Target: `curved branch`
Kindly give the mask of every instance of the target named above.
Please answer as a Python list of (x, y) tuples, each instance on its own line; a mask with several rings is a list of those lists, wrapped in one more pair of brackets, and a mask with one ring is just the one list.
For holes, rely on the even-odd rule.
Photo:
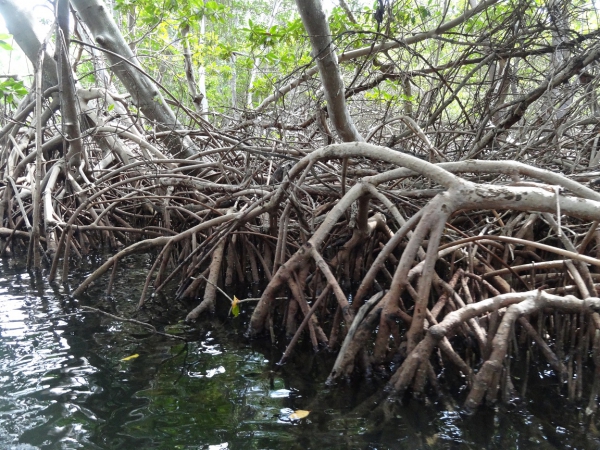
[[(474, 8), (468, 10), (460, 16), (450, 21), (445, 23), (430, 31), (416, 34), (405, 39), (401, 37), (391, 42), (386, 42), (373, 46), (369, 46), (343, 53), (339, 56), (339, 62), (345, 62), (367, 55), (417, 43), (435, 36), (440, 35), (465, 22), (475, 15), (494, 5), (499, 0), (487, 0), (482, 2)], [(257, 113), (263, 111), (267, 106), (276, 101), (316, 74), (319, 70), (318, 66), (313, 66), (305, 71), (303, 75), (280, 88), (272, 95), (266, 98), (255, 110)]]

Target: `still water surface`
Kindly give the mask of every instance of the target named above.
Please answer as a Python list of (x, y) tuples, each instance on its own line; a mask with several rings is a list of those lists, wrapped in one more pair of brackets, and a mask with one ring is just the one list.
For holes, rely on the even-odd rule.
[[(151, 334), (137, 326), (94, 314), (85, 314), (76, 306), (85, 304), (132, 318), (148, 263), (142, 258), (133, 258), (122, 264), (113, 297), (107, 298), (98, 286), (77, 303), (66, 294), (67, 287), (48, 284), (44, 278), (26, 272), (23, 260), (0, 259), (0, 449), (286, 449), (354, 448), (359, 449), (416, 449), (420, 448), (471, 449), (491, 448), (508, 449), (600, 448), (596, 434), (580, 424), (581, 409), (567, 406), (548, 393), (554, 389), (552, 377), (529, 381), (542, 387), (535, 401), (508, 408), (482, 410), (475, 416), (466, 416), (453, 407), (410, 402), (397, 410), (384, 422), (352, 412), (354, 407), (368, 397), (368, 386), (327, 389), (323, 383), (330, 367), (328, 358), (312, 357), (287, 365), (281, 372), (274, 369), (280, 354), (269, 354), (240, 338), (241, 323), (203, 323), (199, 329), (185, 329), (182, 325), (167, 327), (167, 332), (184, 333), (195, 341), (185, 345), (180, 341)], [(289, 420), (290, 413), (298, 409), (310, 410), (310, 416), (299, 421)], [(173, 316), (154, 319), (174, 323)], [(92, 269), (83, 265), (79, 276)], [(133, 354), (138, 357), (122, 361)], [(157, 314), (150, 309), (146, 315)]]

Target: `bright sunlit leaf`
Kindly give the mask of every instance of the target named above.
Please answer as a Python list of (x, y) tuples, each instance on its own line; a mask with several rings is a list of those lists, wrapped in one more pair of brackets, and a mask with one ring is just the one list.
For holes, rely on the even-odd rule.
[(240, 312), (239, 305), (239, 300), (235, 295), (233, 298), (233, 302), (231, 308), (232, 313), (234, 317), (237, 317), (238, 316)]
[(302, 419), (306, 417), (310, 414), (310, 411), (304, 410), (296, 410), (294, 413), (290, 414), (289, 419), (294, 420), (298, 420)]
[(11, 35), (2, 33), (0, 33), (0, 48), (10, 51), (14, 48), (7, 42), (11, 39)]
[(121, 359), (120, 361), (127, 361), (132, 360), (139, 357), (139, 354), (134, 354), (132, 355), (131, 355), (127, 357)]

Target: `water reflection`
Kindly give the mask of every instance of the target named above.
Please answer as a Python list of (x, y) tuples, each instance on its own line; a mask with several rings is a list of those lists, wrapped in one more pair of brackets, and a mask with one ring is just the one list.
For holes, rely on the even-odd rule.
[[(286, 434), (287, 426), (278, 423), (282, 408), (292, 408), (292, 391), (280, 376), (274, 376), (264, 355), (242, 345), (232, 343), (231, 335), (224, 328), (204, 332), (197, 341), (184, 347), (180, 342), (149, 334), (131, 325), (76, 309), (61, 288), (47, 285), (42, 277), (30, 277), (21, 265), (0, 260), (0, 449), (26, 443), (41, 448), (139, 448), (240, 448), (274, 448), (285, 442), (294, 443), (296, 433)], [(115, 286), (115, 298), (107, 299), (99, 292), (93, 293), (86, 303), (119, 314), (134, 314), (130, 270), (127, 280)], [(126, 359), (135, 353), (139, 357)]]
[[(30, 277), (18, 260), (0, 260), (0, 449), (22, 444), (47, 449), (130, 449), (325, 449), (507, 448), (598, 448), (597, 437), (578, 425), (582, 422), (581, 412), (574, 408), (566, 414), (553, 407), (542, 382), (555, 383), (551, 377), (540, 378), (541, 398), (511, 409), (484, 409), (474, 416), (466, 416), (453, 404), (426, 405), (416, 400), (384, 411), (371, 404), (369, 415), (355, 410), (367, 402), (374, 388), (368, 384), (327, 389), (323, 383), (331, 366), (331, 358), (309, 354), (294, 360), (277, 373), (270, 361), (277, 361), (280, 355), (267, 355), (240, 341), (236, 323), (204, 325), (189, 344), (154, 335), (132, 324), (119, 322), (103, 316), (82, 313), (61, 286), (49, 286), (42, 277)], [(138, 291), (131, 286), (142, 286), (150, 259), (138, 256), (123, 264), (127, 276), (117, 277), (113, 298), (105, 298), (99, 286), (79, 302), (125, 316), (134, 316)], [(161, 317), (159, 311), (148, 310), (141, 312), (165, 323), (176, 323), (179, 316)], [(300, 420), (290, 419), (298, 409), (310, 412)]]

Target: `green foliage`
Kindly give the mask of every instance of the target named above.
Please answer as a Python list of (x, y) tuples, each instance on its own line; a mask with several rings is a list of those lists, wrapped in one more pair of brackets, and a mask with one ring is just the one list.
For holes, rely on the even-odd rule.
[(329, 19), (329, 23), (330, 29), (333, 35), (340, 35), (346, 32), (351, 31), (358, 31), (364, 29), (364, 25), (371, 26), (368, 24), (359, 22), (358, 24), (354, 24), (348, 20), (345, 12), (339, 7), (335, 7), (332, 11)]
[(27, 94), (28, 92), (27, 88), (24, 86), (23, 81), (18, 81), (10, 78), (0, 82), (0, 94), (7, 102), (12, 103), (16, 103), (17, 98), (21, 97)]
[[(203, 68), (206, 74), (206, 89), (211, 111), (227, 113), (232, 101), (232, 79), (236, 80), (237, 105), (245, 105), (246, 95), (251, 92), (255, 106), (292, 78), (298, 76), (300, 67), (313, 62), (306, 33), (292, 0), (284, 0), (275, 17), (271, 17), (275, 0), (115, 0), (116, 18), (127, 40), (132, 43), (146, 70), (188, 106), (193, 108), (187, 90), (181, 39), (186, 39), (195, 68)], [(519, 8), (519, 29), (538, 29), (545, 26), (536, 36), (540, 45), (547, 45), (553, 41), (547, 3), (540, 0), (524, 3), (509, 0), (500, 2), (436, 39), (427, 39), (413, 46), (392, 49), (384, 54), (372, 55), (354, 64), (341, 64), (343, 78), (357, 87), (372, 74), (378, 74), (387, 69), (370, 61), (376, 56), (384, 65), (393, 62), (396, 73), (409, 69), (417, 71), (487, 54), (490, 48), (505, 49), (508, 42), (517, 47), (531, 44), (514, 38), (514, 27), (504, 25)], [(447, 3), (430, 0), (394, 0), (386, 10), (379, 32), (389, 36), (387, 41), (434, 30), (441, 24), (461, 15), (470, 4), (467, 0), (454, 1)], [(335, 45), (339, 52), (366, 47), (383, 38), (374, 34), (378, 28), (374, 16), (376, 0), (347, 0), (357, 23), (350, 21), (345, 11), (333, 2), (324, 2)], [(363, 99), (375, 105), (389, 105), (400, 108), (409, 103), (419, 108), (426, 92), (431, 92), (430, 108), (435, 109), (454, 86), (441, 83), (440, 87), (432, 90), (447, 74), (430, 72), (426, 75), (412, 75), (413, 95), (406, 95), (398, 79), (388, 80), (360, 93), (349, 101)], [(487, 67), (476, 74), (446, 109), (449, 116), (465, 113), (460, 104), (468, 106), (480, 100), (486, 80)], [(598, 20), (589, 6), (589, 0), (572, 0), (573, 12), (588, 9), (586, 19), (572, 21), (572, 33), (585, 33), (598, 26)], [(536, 72), (545, 70), (547, 57), (531, 58), (519, 69), (522, 75), (515, 84), (537, 77)], [(84, 59), (77, 68), (83, 85), (93, 81), (94, 68)], [(469, 65), (458, 65), (453, 68), (452, 76), (459, 79), (474, 68)], [(309, 99), (321, 101), (320, 94), (311, 89), (304, 91)], [(7, 48), (9, 36), (0, 36), (0, 48)], [(472, 45), (484, 38), (486, 44)]]
[(11, 78), (9, 78), (3, 81), (0, 81), (0, 96), (7, 102), (16, 104), (18, 98), (22, 97), (29, 92), (21, 80), (18, 81)]
[(386, 104), (391, 103), (395, 103), (399, 100), (408, 101), (412, 102), (415, 100), (414, 96), (407, 96), (398, 91), (399, 90), (396, 82), (389, 80), (385, 80), (382, 84), (372, 90), (365, 93), (365, 99), (375, 101)]
[(93, 65), (90, 60), (84, 60), (78, 65), (79, 80), (84, 86), (89, 87), (93, 86), (96, 81), (95, 70)]
[[(29, 93), (22, 80), (16, 80), (12, 78), (8, 78), (0, 82), (0, 95), (4, 100), (5, 103), (16, 105), (18, 99)], [(0, 33), (0, 49), (7, 51), (12, 51), (13, 47), (9, 42), (13, 37), (9, 34)]]
[(260, 24), (256, 24), (249, 18), (248, 27), (242, 29), (247, 35), (247, 38), (253, 49), (260, 47), (274, 47), (278, 44), (291, 44), (296, 42), (301, 35), (304, 29), (300, 17), (290, 21), (283, 25), (273, 25), (268, 29), (264, 26)]
[(9, 51), (13, 50), (13, 49), (12, 45), (8, 43), (12, 36), (8, 34), (6, 34), (0, 33), (0, 49), (6, 50)]
[(150, 0), (116, 0), (115, 8), (120, 11), (130, 13), (135, 13), (143, 25), (155, 25), (164, 21), (168, 22), (171, 18), (182, 27), (189, 26), (196, 29), (198, 23), (203, 17), (214, 22), (224, 23), (229, 16), (229, 8), (223, 4), (212, 0), (208, 1), (200, 0), (165, 0), (162, 2), (157, 2)]

